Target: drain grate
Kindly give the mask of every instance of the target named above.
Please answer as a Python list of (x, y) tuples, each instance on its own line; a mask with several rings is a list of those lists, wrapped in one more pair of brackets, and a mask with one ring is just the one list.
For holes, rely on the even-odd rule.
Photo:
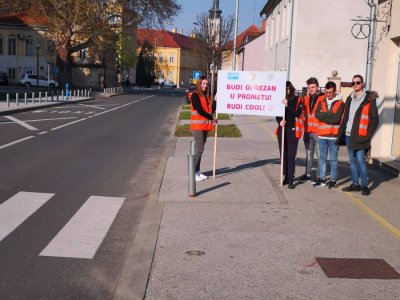
[(339, 278), (362, 279), (400, 279), (400, 274), (391, 266), (383, 259), (370, 259), (348, 258), (316, 258), (316, 260), (328, 278)]

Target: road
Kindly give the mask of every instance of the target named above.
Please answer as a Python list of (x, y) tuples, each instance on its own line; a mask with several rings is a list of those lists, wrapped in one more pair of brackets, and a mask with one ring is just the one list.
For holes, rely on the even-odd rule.
[(153, 178), (162, 157), (167, 148), (180, 106), (183, 101), (183, 92), (176, 90), (162, 90), (93, 100), (85, 103), (55, 107), (12, 115), (8, 117), (0, 115), (0, 299), (111, 299), (130, 247), (153, 183)]

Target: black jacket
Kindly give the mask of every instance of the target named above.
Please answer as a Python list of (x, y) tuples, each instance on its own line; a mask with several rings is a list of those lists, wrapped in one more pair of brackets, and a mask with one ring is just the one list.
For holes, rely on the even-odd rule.
[[(363, 101), (360, 105), (355, 114), (352, 128), (351, 129), (350, 137), (349, 148), (355, 150), (363, 149), (367, 149), (371, 148), (371, 140), (378, 126), (379, 122), (379, 118), (378, 109), (376, 103), (376, 98), (379, 96), (374, 92), (370, 92), (368, 91)], [(367, 132), (367, 136), (359, 136), (358, 131), (360, 121), (362, 108), (370, 102), (369, 122)], [(347, 122), (349, 118), (350, 105), (352, 100), (351, 96), (349, 96), (345, 103), (344, 115), (339, 129), (337, 143), (344, 138), (345, 135)]]
[[(285, 127), (288, 129), (292, 129), (295, 128), (295, 118), (297, 118), (300, 116), (303, 109), (303, 102), (298, 103), (299, 99), (299, 97), (298, 96), (294, 96), (288, 99), (288, 105), (285, 109), (285, 119), (286, 123)], [(275, 117), (279, 127), (280, 122), (284, 118), (280, 117)]]

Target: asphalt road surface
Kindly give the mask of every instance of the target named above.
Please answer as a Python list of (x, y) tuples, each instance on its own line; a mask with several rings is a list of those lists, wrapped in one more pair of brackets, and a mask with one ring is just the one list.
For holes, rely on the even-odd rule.
[(148, 198), (159, 163), (167, 148), (180, 106), (183, 102), (183, 92), (176, 90), (161, 90), (98, 99), (84, 103), (47, 108), (8, 116), (0, 116), (0, 299), (111, 299), (115, 289), (143, 209)]

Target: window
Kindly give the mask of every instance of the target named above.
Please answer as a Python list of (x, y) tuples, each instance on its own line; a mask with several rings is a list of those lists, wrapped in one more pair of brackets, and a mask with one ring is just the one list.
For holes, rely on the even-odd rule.
[(79, 53), (79, 57), (81, 61), (85, 60), (87, 56), (87, 49), (82, 49), (84, 50), (80, 50)]
[(172, 63), (174, 63), (174, 56), (171, 55), (169, 58), (169, 62)]
[(24, 74), (33, 74), (33, 69), (31, 68), (25, 68)]
[(15, 79), (16, 77), (15, 78), (16, 73), (16, 69), (14, 68), (8, 68), (8, 75), (9, 79)]
[(25, 42), (25, 55), (28, 56), (33, 56), (34, 54), (34, 49), (33, 40), (29, 39), (26, 39)]
[(0, 37), (0, 55), (4, 55), (3, 50), (3, 39), (4, 38)]
[(160, 63), (163, 62), (163, 56), (161, 54), (159, 57), (159, 61)]
[(8, 55), (16, 55), (16, 40), (15, 36), (10, 36), (8, 39)]

